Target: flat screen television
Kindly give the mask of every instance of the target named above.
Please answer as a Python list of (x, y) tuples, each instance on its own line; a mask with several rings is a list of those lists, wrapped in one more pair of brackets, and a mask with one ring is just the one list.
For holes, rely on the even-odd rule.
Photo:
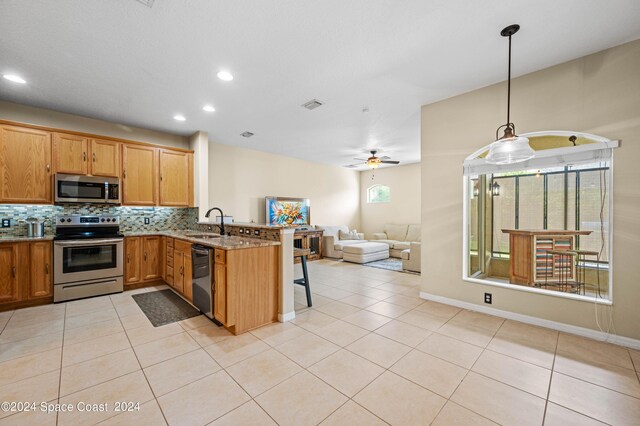
[(270, 196), (265, 197), (266, 213), (266, 220), (268, 224), (289, 226), (302, 225), (310, 225), (310, 200), (303, 198), (277, 197)]

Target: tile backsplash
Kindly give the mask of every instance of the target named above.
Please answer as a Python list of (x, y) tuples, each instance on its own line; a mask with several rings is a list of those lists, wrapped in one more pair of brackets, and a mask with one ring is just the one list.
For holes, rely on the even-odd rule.
[[(12, 225), (7, 228), (0, 228), (0, 235), (22, 236), (27, 234), (26, 224), (18, 222), (31, 217), (45, 220), (45, 234), (54, 234), (54, 223), (57, 216), (74, 214), (93, 215), (117, 215), (121, 219), (121, 232), (172, 230), (193, 229), (198, 220), (198, 208), (141, 207), (125, 207), (82, 204), (50, 205), (6, 205), (0, 205), (0, 219), (10, 219)], [(144, 225), (144, 218), (149, 218), (150, 224)]]

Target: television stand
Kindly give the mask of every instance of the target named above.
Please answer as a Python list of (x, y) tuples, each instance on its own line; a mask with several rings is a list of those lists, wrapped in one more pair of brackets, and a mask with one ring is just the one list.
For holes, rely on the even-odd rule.
[[(322, 244), (323, 230), (296, 230), (294, 233), (294, 247), (301, 249), (309, 249), (310, 253), (307, 257), (307, 261), (312, 261), (320, 259), (322, 256)], [(295, 258), (294, 260), (295, 264), (300, 262), (300, 258)]]

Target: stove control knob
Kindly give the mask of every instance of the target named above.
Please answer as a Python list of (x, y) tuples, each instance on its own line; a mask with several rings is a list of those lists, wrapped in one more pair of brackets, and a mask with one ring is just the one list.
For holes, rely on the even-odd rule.
[(60, 220), (61, 223), (65, 222), (65, 220), (66, 219), (62, 218)]
[(107, 222), (111, 222), (111, 219), (109, 218), (106, 219)]
[(66, 220), (69, 224), (72, 220), (71, 218), (67, 218)]
[(105, 222), (105, 219), (103, 218), (102, 217), (101, 222)]

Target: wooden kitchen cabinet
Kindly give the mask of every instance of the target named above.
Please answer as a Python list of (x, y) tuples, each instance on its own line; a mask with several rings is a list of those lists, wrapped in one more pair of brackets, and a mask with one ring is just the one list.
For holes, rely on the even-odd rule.
[(52, 279), (52, 241), (38, 241), (34, 242), (4, 243), (0, 245), (0, 304), (27, 302), (33, 300), (52, 298), (53, 294)]
[(141, 275), (143, 281), (156, 280), (161, 278), (160, 250), (161, 252), (160, 236), (146, 236), (141, 238), (142, 252)]
[(227, 324), (226, 305), (227, 305), (226, 284), (226, 265), (225, 260), (226, 258), (224, 250), (214, 249), (214, 279), (213, 284), (214, 304), (213, 308), (214, 318), (223, 324)]
[(53, 138), (54, 166), (56, 173), (60, 173), (84, 175), (89, 174), (89, 139), (85, 137), (75, 135), (59, 133), (54, 133)]
[(159, 149), (159, 204), (163, 206), (184, 207), (193, 206), (193, 154), (185, 152), (166, 149)]
[(174, 283), (174, 239), (167, 236), (165, 244), (165, 263), (166, 261), (165, 270), (165, 276), (163, 277), (166, 283), (173, 287)]
[(124, 277), (125, 285), (132, 285), (147, 282), (160, 280), (162, 276), (161, 271), (161, 265), (160, 261), (163, 256), (161, 253), (161, 237), (156, 235), (151, 236), (133, 237), (126, 237), (124, 247), (125, 266)]
[(214, 250), (214, 317), (234, 334), (240, 334), (255, 328), (277, 321), (278, 303), (278, 248), (273, 246), (231, 250)]
[(135, 284), (141, 281), (141, 241), (140, 237), (126, 237), (124, 243), (124, 258), (125, 262), (124, 269), (124, 281), (125, 285)]
[(35, 129), (3, 125), (0, 128), (0, 203), (18, 203), (27, 204), (31, 203), (40, 204), (52, 203), (52, 177), (51, 133)]
[(191, 243), (180, 240), (175, 240), (173, 252), (174, 277), (173, 288), (183, 295), (187, 294), (191, 294), (192, 280), (191, 269)]
[(120, 159), (121, 145), (119, 142), (97, 139), (93, 139), (90, 141), (91, 163), (91, 173), (93, 176), (116, 177), (120, 177)]
[(123, 144), (122, 149), (122, 158), (123, 168), (122, 172), (123, 194), (123, 204), (128, 205), (157, 205), (157, 187), (156, 183), (157, 177), (157, 149), (152, 147), (130, 144)]
[(30, 267), (30, 277), (28, 297), (30, 299), (44, 298), (53, 296), (52, 267), (52, 243), (48, 241), (32, 242), (29, 245)]

